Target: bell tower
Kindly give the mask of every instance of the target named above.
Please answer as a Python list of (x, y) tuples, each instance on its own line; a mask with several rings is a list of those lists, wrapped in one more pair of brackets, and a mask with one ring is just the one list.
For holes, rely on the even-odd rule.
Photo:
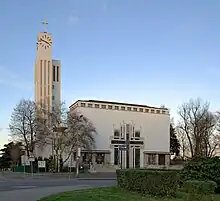
[(46, 31), (46, 26), (49, 24), (45, 21), (43, 21), (44, 28), (44, 32), (39, 32), (37, 38), (37, 52), (35, 64), (35, 102), (40, 105), (46, 109), (51, 110), (55, 106), (59, 106), (60, 104), (60, 70), (60, 61), (58, 60), (52, 60), (52, 34)]
[[(45, 109), (51, 111), (55, 108), (59, 109), (61, 100), (60, 95), (61, 97), (61, 89), (60, 85), (61, 81), (61, 64), (60, 60), (52, 60), (52, 34), (47, 32), (46, 27), (48, 24), (45, 20), (42, 24), (44, 25), (44, 31), (38, 33), (37, 38), (37, 51), (35, 63), (35, 77), (34, 81), (35, 89), (35, 102)], [(36, 147), (35, 151), (37, 156), (48, 157), (52, 154), (52, 145), (49, 145), (39, 148)]]

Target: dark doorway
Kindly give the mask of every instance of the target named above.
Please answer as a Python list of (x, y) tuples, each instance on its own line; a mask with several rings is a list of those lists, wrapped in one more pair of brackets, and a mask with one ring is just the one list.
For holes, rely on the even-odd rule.
[(135, 168), (140, 168), (140, 148), (135, 148)]
[(159, 165), (165, 165), (165, 154), (159, 154)]
[(114, 165), (118, 165), (119, 163), (119, 151), (118, 147), (115, 147), (114, 150)]

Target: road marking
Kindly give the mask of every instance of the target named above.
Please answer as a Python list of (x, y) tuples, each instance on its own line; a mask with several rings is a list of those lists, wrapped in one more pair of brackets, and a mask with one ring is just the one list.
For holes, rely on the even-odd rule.
[(15, 188), (24, 189), (31, 188), (35, 188), (37, 186), (12, 186)]

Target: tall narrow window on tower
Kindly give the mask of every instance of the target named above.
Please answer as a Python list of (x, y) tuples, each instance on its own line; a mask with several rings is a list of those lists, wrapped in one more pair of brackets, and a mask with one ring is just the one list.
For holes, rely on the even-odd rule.
[(47, 84), (51, 83), (50, 82), (50, 61), (48, 61), (48, 67), (47, 71), (48, 77), (48, 83)]
[(55, 76), (56, 78), (55, 73), (55, 66), (53, 66), (53, 81), (55, 81)]
[(44, 60), (44, 87), (47, 83), (47, 62), (48, 61)]
[(44, 61), (40, 60), (40, 85), (42, 85), (42, 76), (43, 66), (43, 62)]
[[(47, 82), (48, 86), (48, 95), (50, 95), (50, 61), (48, 61), (48, 72), (47, 70), (48, 78), (48, 84)], [(48, 105), (49, 105), (49, 104), (48, 103)]]
[(57, 82), (59, 82), (59, 66), (57, 66)]

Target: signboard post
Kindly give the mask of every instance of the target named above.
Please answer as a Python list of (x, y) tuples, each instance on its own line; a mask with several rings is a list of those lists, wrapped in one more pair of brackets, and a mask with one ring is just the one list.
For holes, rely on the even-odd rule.
[(76, 161), (74, 161), (73, 162), (72, 157), (68, 164), (69, 172), (70, 172), (69, 177), (70, 179), (71, 175), (70, 175), (72, 171), (73, 170), (71, 169), (76, 167)]
[(29, 159), (28, 159), (31, 165), (31, 173), (33, 177), (33, 163), (35, 160), (34, 156), (30, 156)]
[(81, 154), (81, 149), (82, 148), (78, 147), (77, 152), (76, 166), (76, 176), (79, 177), (79, 165)]
[(44, 168), (46, 173), (46, 161), (38, 161), (38, 170), (40, 168)]

